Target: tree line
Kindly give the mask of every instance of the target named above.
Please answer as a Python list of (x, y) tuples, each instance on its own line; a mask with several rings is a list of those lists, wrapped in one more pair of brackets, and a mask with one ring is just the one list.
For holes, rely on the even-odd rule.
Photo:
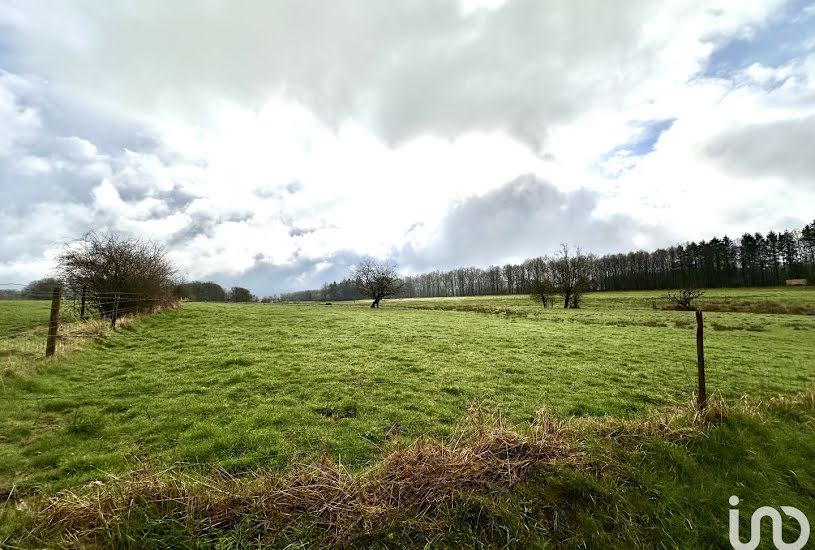
[[(406, 276), (402, 280), (400, 297), (443, 297), (512, 294), (532, 294), (541, 297), (544, 302), (558, 293), (567, 303), (584, 290), (641, 290), (783, 285), (786, 279), (804, 278), (815, 281), (815, 220), (801, 229), (766, 233), (746, 233), (736, 240), (726, 237), (692, 242), (655, 250), (597, 256), (576, 251), (572, 252), (566, 247), (553, 257), (542, 256), (528, 259), (520, 263), (485, 267), (465, 267)], [(313, 301), (351, 300), (367, 297), (360, 289), (357, 278), (353, 275), (339, 282), (326, 283), (321, 289), (285, 293), (280, 296), (281, 300)]]
[(226, 289), (217, 283), (210, 281), (192, 281), (179, 283), (175, 288), (175, 293), (179, 298), (192, 301), (211, 302), (268, 302), (274, 301), (275, 297), (269, 297), (259, 298), (248, 289), (243, 287), (236, 286)]

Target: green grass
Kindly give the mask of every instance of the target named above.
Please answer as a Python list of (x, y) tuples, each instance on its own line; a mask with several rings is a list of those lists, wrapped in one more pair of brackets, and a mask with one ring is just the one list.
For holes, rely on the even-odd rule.
[[(6, 371), (0, 392), (0, 492), (62, 489), (128, 469), (141, 462), (203, 470), (218, 466), (235, 473), (257, 468), (279, 469), (325, 452), (355, 467), (374, 459), (387, 434), (398, 430), (406, 441), (423, 434), (444, 438), (473, 403), (497, 404), (511, 423), (527, 424), (541, 406), (549, 406), (561, 416), (599, 416), (636, 417), (655, 407), (690, 402), (695, 385), (695, 331), (693, 313), (653, 310), (650, 302), (661, 293), (611, 293), (588, 295), (584, 310), (545, 309), (524, 296), (388, 301), (376, 312), (363, 303), (324, 305), (190, 304), (134, 323), (86, 349), (22, 371)], [(744, 395), (762, 398), (806, 389), (815, 379), (815, 322), (814, 316), (735, 313), (706, 313), (708, 390), (733, 401)], [(766, 295), (777, 301), (809, 301), (814, 294), (799, 290), (774, 289), (755, 291), (719, 291), (744, 301)], [(0, 317), (24, 317), (13, 304), (0, 303)]]
[[(700, 309), (735, 308), (752, 308), (759, 311), (775, 308), (782, 310), (787, 309), (792, 313), (815, 315), (815, 286), (802, 287), (731, 288), (717, 289), (707, 289), (702, 297), (697, 300)], [(536, 314), (540, 308), (540, 304), (518, 295), (503, 295), (499, 296), (391, 300), (389, 304), (397, 303), (401, 306), (439, 309), (477, 307), (506, 307), (529, 314)], [(652, 309), (663, 310), (667, 303), (663, 296), (672, 291), (652, 290), (651, 291), (609, 292), (595, 292), (586, 294), (582, 308), (590, 310), (629, 310)], [(556, 300), (556, 307), (563, 306)]]
[(50, 310), (50, 301), (30, 300), (0, 300), (0, 337), (9, 338), (27, 329), (37, 326), (47, 326)]
[(0, 302), (0, 388), (4, 382), (3, 375), (13, 371), (20, 371), (35, 363), (44, 354), (50, 311), (50, 301), (18, 300), (5, 300)]
[[(0, 302), (0, 389), (4, 386), (7, 377), (20, 374), (35, 375), (48, 365), (52, 364), (55, 359), (47, 364), (44, 360), (51, 304), (50, 300), (8, 300)], [(62, 357), (84, 347), (91, 339), (103, 337), (107, 332), (107, 323), (100, 320), (89, 321), (81, 324), (77, 322), (77, 315), (69, 301), (63, 300), (59, 314), (60, 334), (55, 351), (57, 357)]]
[[(19, 501), (41, 512), (9, 511), (4, 523), (0, 506), (0, 541), (27, 547), (214, 548), (294, 547), (299, 548), (351, 547), (392, 548), (728, 548), (728, 498), (735, 493), (739, 498), (741, 539), (749, 534), (749, 517), (758, 506), (795, 506), (810, 518), (815, 517), (815, 473), (810, 465), (815, 452), (815, 395), (811, 393), (795, 400), (779, 400), (760, 407), (713, 407), (704, 423), (692, 419), (687, 409), (634, 421), (574, 419), (539, 433), (541, 422), (526, 430), (526, 437), (495, 430), (492, 416), (474, 423), (459, 442), (448, 447), (416, 446), (388, 454), (383, 467), (357, 476), (325, 463), (287, 479), (265, 473), (236, 480), (219, 473), (202, 477), (172, 472), (142, 471), (122, 479), (84, 487), (49, 502)], [(785, 520), (783, 537), (786, 542), (798, 539), (799, 531), (794, 521)], [(536, 448), (547, 454), (528, 467), (513, 460), (534, 454)], [(389, 497), (388, 483), (400, 483), (398, 502)], [(762, 548), (769, 548), (770, 532), (765, 523)]]

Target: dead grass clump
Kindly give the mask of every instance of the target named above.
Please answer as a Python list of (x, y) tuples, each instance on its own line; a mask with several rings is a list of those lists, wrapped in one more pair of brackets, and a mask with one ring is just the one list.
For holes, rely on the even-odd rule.
[[(772, 398), (766, 402), (765, 406), (770, 412), (787, 411), (794, 408), (802, 408), (815, 413), (815, 386), (812, 389), (806, 390), (790, 396), (779, 396)], [(812, 423), (815, 423), (815, 416), (810, 417)]]
[(755, 416), (804, 404), (807, 410), (815, 410), (815, 389), (795, 396), (762, 403), (743, 401), (731, 406), (718, 395), (711, 396), (704, 411), (698, 412), (692, 403), (656, 411), (640, 419), (586, 418), (560, 419), (547, 408), (541, 409), (524, 435), (506, 427), (499, 410), (475, 405), (456, 428), (456, 435), (445, 442), (420, 438), (407, 446), (383, 451), (382, 460), (362, 471), (352, 471), (326, 455), (309, 465), (294, 466), (284, 473), (264, 472), (237, 478), (220, 469), (207, 475), (190, 475), (174, 469), (157, 472), (146, 466), (123, 478), (94, 482), (79, 492), (66, 491), (50, 499), (39, 515), (39, 535), (64, 537), (72, 542), (106, 545), (116, 533), (142, 529), (133, 518), (145, 518), (149, 521), (172, 521), (200, 540), (209, 540), (239, 526), (250, 524), (257, 544), (273, 544), (304, 526), (325, 544), (347, 546), (387, 531), (402, 521), (429, 531), (440, 528), (461, 503), (478, 494), (492, 494), (532, 478), (538, 473), (564, 468), (578, 468), (586, 472), (601, 472), (618, 465), (657, 439), (681, 444), (690, 441), (737, 413)]
[(727, 421), (733, 409), (718, 393), (708, 397), (706, 409), (699, 411), (694, 402), (672, 407), (657, 409), (640, 418), (628, 419), (609, 417), (590, 417), (574, 418), (579, 439), (595, 436), (610, 439), (616, 444), (628, 449), (641, 446), (653, 438), (659, 438), (677, 444), (703, 434), (707, 429)]
[(528, 436), (523, 436), (504, 427), (499, 415), (474, 408), (456, 437), (447, 442), (419, 439), (407, 447), (387, 451), (378, 463), (365, 471), (355, 473), (326, 456), (309, 465), (293, 467), (286, 474), (260, 473), (248, 478), (237, 479), (222, 471), (207, 476), (194, 477), (172, 470), (156, 472), (144, 467), (124, 479), (93, 483), (81, 492), (66, 491), (54, 497), (42, 511), (42, 530), (64, 534), (73, 540), (91, 540), (103, 533), (114, 532), (136, 512), (148, 510), (150, 514), (179, 521), (201, 537), (214, 529), (221, 530), (251, 517), (272, 534), (306, 518), (333, 542), (347, 540), (355, 530), (376, 531), (401, 518), (432, 524), (433, 518), (452, 509), (461, 498), (474, 491), (500, 486), (506, 487), (525, 479), (536, 469), (557, 462), (577, 464), (580, 456), (565, 424), (545, 410), (539, 414)]

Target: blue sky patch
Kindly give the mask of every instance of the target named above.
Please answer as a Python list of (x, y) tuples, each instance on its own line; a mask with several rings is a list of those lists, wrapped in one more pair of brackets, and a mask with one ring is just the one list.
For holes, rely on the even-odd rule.
[(617, 146), (609, 152), (609, 157), (615, 153), (623, 150), (627, 151), (633, 156), (643, 156), (653, 151), (656, 143), (662, 133), (670, 129), (676, 118), (645, 121), (638, 121), (631, 123), (639, 127), (639, 131), (635, 137), (628, 142)]
[(810, 0), (794, 0), (784, 10), (780, 16), (772, 20), (748, 39), (744, 38), (733, 39), (718, 45), (711, 55), (704, 76), (715, 77), (726, 77), (755, 63), (771, 67), (777, 67), (807, 52), (807, 44), (812, 44), (815, 39), (815, 3)]
[(658, 119), (646, 121), (629, 121), (628, 125), (637, 129), (637, 133), (629, 141), (616, 146), (601, 157), (592, 167), (595, 172), (601, 174), (618, 176), (629, 169), (638, 157), (645, 156), (653, 151), (658, 140), (663, 133), (671, 128), (676, 119), (671, 118), (667, 119)]

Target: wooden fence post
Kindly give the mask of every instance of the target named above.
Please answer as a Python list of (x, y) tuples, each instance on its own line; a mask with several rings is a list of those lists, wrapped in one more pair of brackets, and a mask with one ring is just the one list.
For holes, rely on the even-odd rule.
[(86, 294), (87, 288), (85, 284), (84, 286), (83, 284), (81, 293), (80, 314), (80, 320), (85, 320), (85, 310)]
[(111, 329), (115, 330), (116, 326), (116, 322), (118, 313), (119, 295), (117, 294), (115, 298), (113, 312), (111, 320)]
[(696, 311), (697, 331), (696, 337), (697, 351), (698, 381), (698, 399), (697, 404), (699, 409), (702, 410), (706, 407), (707, 403), (706, 388), (705, 371), (704, 348), (704, 339), (703, 316), (702, 311)]
[(56, 345), (56, 340), (59, 322), (59, 313), (61, 298), (61, 288), (56, 286), (53, 290), (47, 340), (46, 351), (46, 357), (50, 357), (54, 354)]

